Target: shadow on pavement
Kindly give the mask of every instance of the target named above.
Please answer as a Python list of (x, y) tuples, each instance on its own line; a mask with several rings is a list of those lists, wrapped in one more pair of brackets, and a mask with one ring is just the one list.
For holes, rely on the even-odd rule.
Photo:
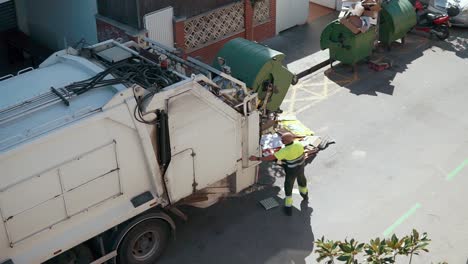
[[(423, 35), (419, 33), (410, 33), (406, 38), (406, 43), (402, 44), (398, 42), (393, 43), (390, 51), (380, 48), (373, 53), (371, 60), (388, 60), (392, 62), (392, 67), (388, 69), (378, 72), (369, 68), (367, 60), (358, 64), (356, 72), (352, 71), (354, 67), (335, 62), (333, 68), (326, 69), (325, 75), (333, 82), (344, 88), (347, 88), (352, 94), (359, 95), (367, 95), (376, 96), (380, 93), (393, 95), (395, 87), (392, 83), (397, 74), (405, 72), (411, 63), (424, 55), (424, 53), (432, 49), (437, 48), (450, 52), (463, 59), (468, 58), (468, 32), (463, 29), (456, 29), (451, 29), (452, 36), (445, 41), (441, 41), (434, 38), (429, 39), (427, 35)], [(441, 70), (434, 64), (434, 71)], [(364, 83), (360, 80), (371, 80)]]
[[(260, 180), (264, 185), (255, 186), (254, 191), (248, 191), (238, 197), (228, 198), (206, 209), (201, 209), (190, 207), (182, 207), (181, 210), (188, 215), (189, 219), (185, 224), (177, 218), (178, 226), (176, 240), (172, 242), (158, 263), (166, 264), (171, 263), (260, 263), (274, 264), (293, 263), (305, 263), (305, 258), (310, 255), (313, 250), (314, 237), (311, 227), (311, 216), (313, 209), (309, 207), (307, 202), (301, 204), (301, 209), (294, 208), (293, 216), (289, 217), (283, 214), (282, 207), (283, 201), (277, 197), (281, 188), (271, 186), (274, 177), (281, 177), (279, 173), (275, 176), (262, 176)], [(273, 196), (281, 206), (266, 211), (260, 204), (259, 201)]]
[[(367, 95), (376, 96), (380, 93), (389, 95), (393, 95), (395, 87), (392, 82), (396, 75), (407, 70), (410, 63), (423, 55), (424, 50), (419, 47), (427, 44), (427, 39), (423, 37), (409, 35), (406, 39), (406, 43), (402, 44), (398, 42), (392, 44), (390, 52), (380, 46), (369, 59), (380, 61), (386, 60), (391, 62), (392, 66), (382, 71), (375, 71), (370, 69), (367, 61), (358, 63), (356, 67), (356, 72), (352, 71), (354, 67), (335, 62), (333, 68), (328, 69), (325, 73), (330, 80), (342, 87), (348, 89), (352, 94), (359, 95)], [(361, 80), (372, 78), (372, 82), (360, 82)]]
[(320, 36), (322, 31), (329, 23), (337, 18), (339, 13), (338, 12), (334, 12), (327, 15), (323, 16), (312, 22), (289, 29), (282, 32), (277, 36), (262, 42), (265, 45), (273, 49), (283, 52), (286, 56), (283, 64), (288, 64), (295, 61), (322, 50), (320, 48)]
[(453, 52), (459, 57), (463, 59), (468, 58), (468, 29), (464, 28), (451, 28), (450, 30), (451, 36), (445, 41), (440, 41), (434, 42), (434, 46), (436, 46), (444, 50)]

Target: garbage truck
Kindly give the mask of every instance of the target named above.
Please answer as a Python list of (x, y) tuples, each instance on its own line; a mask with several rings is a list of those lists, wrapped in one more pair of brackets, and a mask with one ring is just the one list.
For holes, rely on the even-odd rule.
[(70, 48), (57, 52), (47, 59), (36, 69), (27, 69), (14, 76), (3, 77), (0, 82), (0, 218), (0, 264), (67, 263), (155, 263), (176, 230), (173, 215), (185, 216), (176, 206), (183, 204), (206, 206), (216, 202), (219, 196), (210, 196), (208, 189), (223, 186), (226, 195), (239, 192), (256, 183), (258, 163), (247, 160), (250, 155), (258, 155), (261, 117), (257, 95), (242, 82), (227, 74), (192, 58), (184, 58), (173, 49), (147, 39), (146, 47), (130, 42), (123, 43), (111, 40), (77, 50)]

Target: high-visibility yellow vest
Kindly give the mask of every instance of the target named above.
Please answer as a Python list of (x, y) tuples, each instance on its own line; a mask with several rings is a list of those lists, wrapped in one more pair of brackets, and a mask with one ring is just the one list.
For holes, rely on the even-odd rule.
[(294, 168), (304, 164), (305, 160), (304, 159), (304, 149), (303, 145), (299, 142), (296, 142), (296, 141), (291, 144), (286, 146), (274, 154), (277, 159), (285, 162), (285, 165), (289, 168)]

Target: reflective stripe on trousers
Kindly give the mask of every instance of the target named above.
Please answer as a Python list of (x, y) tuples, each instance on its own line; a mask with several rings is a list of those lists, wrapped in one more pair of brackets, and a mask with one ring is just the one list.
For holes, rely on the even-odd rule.
[(293, 203), (293, 199), (292, 196), (286, 196), (285, 199), (285, 206), (287, 207), (291, 207)]
[(301, 194), (305, 194), (304, 195), (308, 193), (308, 189), (307, 186), (303, 187), (302, 188), (299, 184), (299, 191)]

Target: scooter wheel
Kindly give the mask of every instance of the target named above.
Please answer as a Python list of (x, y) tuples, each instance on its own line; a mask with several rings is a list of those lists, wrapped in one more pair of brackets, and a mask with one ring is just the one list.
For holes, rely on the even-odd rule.
[(446, 25), (441, 25), (433, 29), (436, 31), (436, 35), (438, 39), (443, 40), (447, 39), (449, 36), (450, 35), (448, 26)]

